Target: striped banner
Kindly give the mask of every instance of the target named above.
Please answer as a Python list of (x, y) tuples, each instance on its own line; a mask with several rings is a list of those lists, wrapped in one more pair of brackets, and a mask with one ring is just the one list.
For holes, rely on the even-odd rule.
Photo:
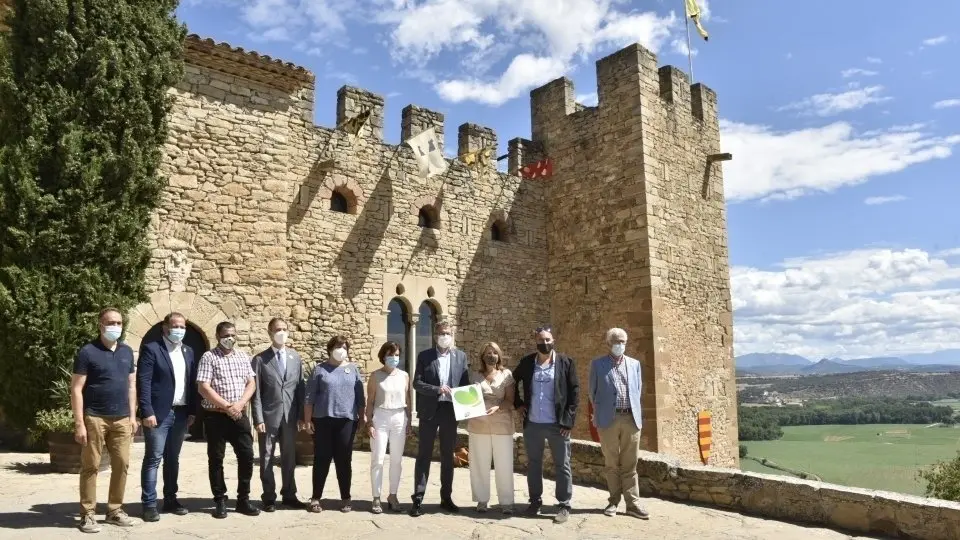
[(710, 456), (712, 443), (712, 428), (711, 424), (712, 414), (707, 410), (702, 410), (698, 415), (699, 446), (701, 459), (704, 464), (707, 464)]

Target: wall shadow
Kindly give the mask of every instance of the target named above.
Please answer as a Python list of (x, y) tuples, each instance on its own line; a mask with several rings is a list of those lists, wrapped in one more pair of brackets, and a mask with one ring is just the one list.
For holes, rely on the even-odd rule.
[(291, 228), (302, 223), (303, 219), (313, 206), (319, 192), (325, 181), (327, 173), (319, 167), (322, 160), (318, 160), (311, 168), (301, 187), (305, 190), (306, 201), (300, 202), (301, 193), (300, 189), (295, 193), (287, 212), (286, 229), (288, 235)]
[(334, 263), (341, 277), (343, 299), (353, 300), (362, 290), (371, 266), (389, 225), (391, 204), (393, 192), (390, 171), (391, 167), (402, 167), (396, 159), (397, 150), (386, 156), (381, 162), (382, 171), (373, 189), (356, 218), (355, 222)]

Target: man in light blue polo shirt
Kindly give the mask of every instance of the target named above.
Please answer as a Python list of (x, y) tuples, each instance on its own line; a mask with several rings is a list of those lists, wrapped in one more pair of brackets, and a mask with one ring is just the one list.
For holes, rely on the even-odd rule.
[(603, 513), (611, 517), (616, 515), (621, 496), (626, 501), (626, 515), (640, 519), (648, 519), (648, 513), (640, 506), (637, 473), (637, 461), (641, 432), (641, 396), (642, 382), (640, 361), (625, 355), (627, 333), (619, 328), (612, 328), (605, 334), (610, 353), (592, 360), (589, 375), (589, 398), (595, 410), (590, 422), (598, 429), (604, 461), (609, 493), (609, 501)]
[(538, 352), (523, 357), (514, 372), (515, 384), (515, 406), (523, 416), (524, 440), (528, 461), (527, 480), (530, 499), (530, 505), (526, 511), (528, 515), (540, 515), (543, 489), (542, 474), (544, 445), (549, 444), (555, 465), (556, 495), (559, 509), (554, 519), (555, 523), (564, 523), (569, 518), (572, 495), (572, 473), (570, 463), (570, 433), (574, 426), (579, 395), (579, 385), (574, 360), (566, 355), (555, 351), (555, 344), (551, 326), (544, 326), (536, 329), (535, 334)]

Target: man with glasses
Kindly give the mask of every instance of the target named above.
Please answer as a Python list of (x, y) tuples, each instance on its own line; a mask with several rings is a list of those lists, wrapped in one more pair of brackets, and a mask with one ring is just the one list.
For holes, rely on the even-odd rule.
[(250, 487), (254, 462), (253, 441), (249, 419), (245, 413), (247, 404), (255, 393), (256, 383), (250, 357), (245, 352), (235, 349), (236, 340), (236, 328), (232, 323), (225, 321), (216, 326), (217, 347), (205, 353), (200, 360), (197, 373), (197, 380), (204, 410), (204, 425), (207, 447), (209, 479), (215, 502), (213, 517), (220, 519), (226, 518), (227, 489), (224, 477), (223, 464), (226, 442), (230, 443), (237, 458), (237, 474), (238, 478), (236, 511), (249, 516), (259, 515), (260, 511), (249, 501)]
[(75, 358), (71, 383), (71, 404), (75, 420), (75, 440), (81, 446), (80, 485), (81, 521), (79, 527), (84, 533), (98, 533), (101, 529), (95, 518), (97, 499), (97, 478), (104, 447), (110, 455), (111, 468), (106, 523), (122, 527), (130, 527), (135, 523), (122, 509), (130, 457), (131, 442), (137, 429), (135, 364), (132, 348), (119, 341), (123, 325), (121, 313), (115, 308), (105, 308), (98, 314), (99, 337), (82, 347)]
[(524, 442), (528, 459), (527, 480), (530, 504), (526, 511), (528, 515), (540, 515), (542, 506), (543, 480), (543, 456), (545, 444), (549, 444), (555, 465), (556, 493), (559, 509), (554, 519), (555, 523), (565, 523), (569, 517), (572, 494), (572, 474), (570, 460), (571, 444), (570, 435), (575, 422), (579, 393), (579, 385), (574, 360), (568, 356), (555, 350), (554, 337), (550, 325), (535, 329), (537, 351), (522, 358), (514, 373), (516, 389), (515, 394), (515, 407), (522, 414)]

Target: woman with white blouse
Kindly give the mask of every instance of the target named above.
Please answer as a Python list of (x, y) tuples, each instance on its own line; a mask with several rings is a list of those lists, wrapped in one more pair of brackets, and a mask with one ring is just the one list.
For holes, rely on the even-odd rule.
[(402, 461), (406, 436), (410, 430), (411, 420), (411, 381), (409, 375), (398, 367), (402, 348), (396, 342), (387, 342), (379, 350), (378, 357), (383, 367), (371, 374), (368, 381), (366, 415), (371, 420), (368, 429), (371, 447), (371, 459), (372, 513), (377, 514), (382, 513), (381, 498), (383, 464), (388, 444), (390, 449), (390, 478), (388, 504), (390, 510), (396, 512), (402, 511), (397, 495), (402, 471)]
[(469, 462), (473, 500), (478, 503), (477, 510), (482, 513), (487, 511), (490, 498), (490, 480), (491, 460), (494, 468), (498, 501), (504, 514), (512, 514), (514, 501), (513, 437), (515, 432), (513, 417), (514, 381), (511, 371), (503, 366), (503, 356), (500, 348), (494, 341), (485, 345), (481, 353), (481, 363), (478, 369), (470, 372), (470, 384), (479, 383), (488, 415), (469, 419), (467, 428), (469, 433)]

